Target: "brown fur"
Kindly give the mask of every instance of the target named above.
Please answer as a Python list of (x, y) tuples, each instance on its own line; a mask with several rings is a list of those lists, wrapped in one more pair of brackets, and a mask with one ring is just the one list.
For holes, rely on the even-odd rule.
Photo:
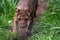
[[(17, 4), (14, 16), (13, 28), (13, 32), (17, 33), (18, 40), (20, 40), (20, 39), (18, 38), (23, 37), (21, 40), (28, 40), (27, 39), (28, 36), (31, 32), (33, 23), (35, 16), (36, 18), (36, 13), (39, 13), (35, 11), (37, 11), (38, 10), (36, 9), (41, 7), (42, 9), (44, 6), (43, 7), (39, 6), (41, 5), (39, 0), (19, 0), (18, 4)], [(41, 9), (38, 9), (39, 12), (40, 10)], [(39, 2), (39, 3), (38, 4), (38, 2)], [(45, 5), (45, 4), (44, 3), (44, 5)]]
[(31, 24), (33, 24), (34, 17), (36, 16), (36, 12), (38, 5), (38, 0), (19, 0), (18, 4), (17, 4), (14, 16), (14, 20), (13, 27), (13, 32), (16, 32), (17, 34), (18, 40), (21, 40), (18, 38), (23, 37), (22, 40), (27, 40), (28, 34), (31, 32), (32, 26)]
[(36, 12), (37, 14), (35, 15), (39, 16), (43, 13), (45, 8), (47, 8), (48, 4), (45, 0), (38, 0), (38, 7)]

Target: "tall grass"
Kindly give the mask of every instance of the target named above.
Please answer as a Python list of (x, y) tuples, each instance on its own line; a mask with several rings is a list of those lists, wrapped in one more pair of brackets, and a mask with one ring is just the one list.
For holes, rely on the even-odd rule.
[[(32, 37), (28, 39), (31, 40), (60, 40), (60, 0), (45, 0), (48, 2), (48, 6), (46, 10), (45, 8), (45, 11), (42, 15), (37, 18), (36, 19), (32, 32)], [(11, 24), (13, 19), (14, 11), (15, 7), (17, 3), (17, 0), (0, 0), (0, 40), (13, 40), (13, 36), (14, 37), (12, 32), (9, 30), (7, 29), (13, 24)]]
[(14, 10), (17, 3), (17, 0), (0, 0), (0, 40), (13, 40), (13, 33), (9, 30), (7, 29), (9, 28), (11, 28), (9, 27), (13, 24), (11, 24), (13, 19)]
[(33, 28), (33, 34), (31, 38), (29, 39), (32, 40), (60, 40), (60, 0), (47, 0), (48, 4), (47, 10), (46, 8), (45, 11), (42, 15), (37, 18), (35, 24)]
[(0, 24), (1, 22), (0, 27), (7, 27), (12, 20), (13, 15), (14, 13), (15, 5), (17, 4), (17, 0), (0, 0)]

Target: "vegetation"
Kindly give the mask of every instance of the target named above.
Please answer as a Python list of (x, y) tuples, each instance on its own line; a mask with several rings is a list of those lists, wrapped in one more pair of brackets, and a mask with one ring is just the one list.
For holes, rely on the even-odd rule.
[[(28, 39), (31, 40), (60, 40), (60, 0), (46, 0), (48, 3), (48, 7), (46, 8), (44, 13), (40, 16), (36, 18), (34, 26), (32, 32), (32, 37)], [(17, 0), (0, 0), (0, 40), (13, 40), (13, 36), (14, 37), (12, 32), (9, 30), (8, 31), (8, 27), (9, 29), (10, 27), (12, 24), (11, 25), (13, 18), (14, 10), (17, 3)]]
[(13, 17), (15, 6), (17, 2), (17, 0), (0, 0), (0, 40), (13, 40), (14, 35), (13, 34), (10, 30), (7, 30), (12, 26), (11, 22), (12, 24)]

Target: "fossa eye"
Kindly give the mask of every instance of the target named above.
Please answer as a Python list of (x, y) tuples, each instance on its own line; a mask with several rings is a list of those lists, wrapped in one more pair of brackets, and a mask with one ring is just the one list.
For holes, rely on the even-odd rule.
[(19, 16), (17, 17), (20, 22), (21, 17)]
[(28, 19), (25, 19), (25, 21), (28, 21)]

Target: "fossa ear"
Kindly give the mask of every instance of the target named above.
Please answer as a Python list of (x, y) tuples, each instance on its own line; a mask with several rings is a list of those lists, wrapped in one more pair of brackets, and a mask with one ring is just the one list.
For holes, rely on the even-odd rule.
[(20, 12), (20, 9), (16, 8), (15, 11), (16, 13)]
[(30, 12), (30, 8), (28, 6), (26, 9), (26, 12)]

